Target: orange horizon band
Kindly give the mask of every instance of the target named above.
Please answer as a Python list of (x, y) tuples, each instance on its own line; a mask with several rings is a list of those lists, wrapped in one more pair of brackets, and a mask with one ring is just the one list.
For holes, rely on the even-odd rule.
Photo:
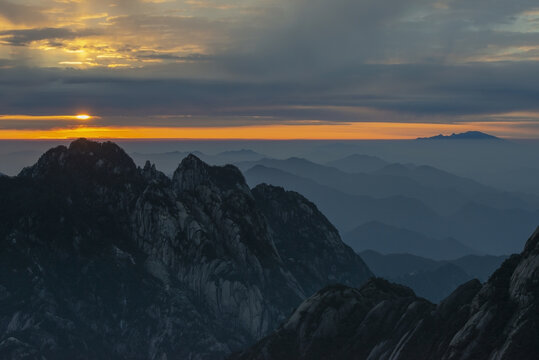
[(70, 139), (83, 137), (98, 139), (161, 139), (254, 140), (402, 140), (451, 132), (461, 132), (473, 130), (484, 131), (500, 136), (512, 138), (520, 137), (524, 138), (539, 134), (515, 131), (509, 123), (462, 123), (446, 124), (412, 123), (366, 122), (345, 123), (306, 125), (289, 124), (285, 125), (274, 125), (225, 127), (95, 127), (84, 125), (67, 128), (59, 128), (43, 130), (0, 129), (0, 139), (9, 140)]

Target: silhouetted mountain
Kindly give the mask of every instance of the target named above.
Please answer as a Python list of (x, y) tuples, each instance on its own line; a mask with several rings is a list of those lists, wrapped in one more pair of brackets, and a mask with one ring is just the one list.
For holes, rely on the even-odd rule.
[(429, 137), (420, 137), (416, 139), (420, 140), (502, 140), (495, 136), (491, 135), (478, 131), (469, 131), (462, 133), (454, 133), (450, 135), (444, 135), (440, 134), (435, 136)]
[(389, 225), (376, 221), (372, 221), (362, 225), (343, 235), (343, 240), (357, 252), (361, 252), (365, 250), (373, 250), (382, 254), (406, 253), (434, 259), (453, 259), (471, 254), (476, 254), (478, 251), (468, 247), (456, 240), (451, 238), (440, 239), (440, 240), (426, 236), (421, 233)]
[(433, 302), (438, 302), (447, 296), (463, 283), (474, 278), (484, 281), (500, 266), (507, 256), (483, 256), (471, 255), (450, 261), (437, 261), (409, 254), (392, 254), (384, 255), (370, 250), (359, 253), (362, 258), (376, 275), (397, 283), (408, 286), (419, 296), (424, 297)]
[(373, 279), (359, 289), (342, 286), (329, 286), (305, 301), (278, 330), (248, 350), (236, 355), (232, 359), (250, 360), (297, 359), (392, 359), (396, 360), (411, 359), (417, 360), (430, 359), (498, 359), (502, 360), (523, 359), (536, 359), (539, 352), (538, 338), (539, 334), (539, 229), (527, 242), (523, 252), (506, 260), (483, 286), (477, 279), (464, 284), (437, 306), (416, 296), (411, 289), (379, 279)]
[(328, 162), (327, 165), (331, 166), (346, 172), (357, 173), (369, 173), (380, 169), (390, 164), (379, 157), (367, 155), (359, 154), (353, 154), (346, 157)]
[(340, 283), (358, 286), (366, 281), (372, 274), (360, 257), (341, 241), (336, 230), (313, 204), (298, 194), (265, 185), (250, 190), (239, 170), (231, 165), (221, 167), (209, 166), (194, 155), (185, 157), (170, 179), (148, 162), (141, 170), (120, 147), (112, 143), (98, 143), (82, 139), (46, 152), (34, 166), (24, 169), (17, 178), (0, 177), (0, 321), (0, 359), (220, 359), (230, 352), (244, 347), (276, 328), (303, 299), (327, 284)]

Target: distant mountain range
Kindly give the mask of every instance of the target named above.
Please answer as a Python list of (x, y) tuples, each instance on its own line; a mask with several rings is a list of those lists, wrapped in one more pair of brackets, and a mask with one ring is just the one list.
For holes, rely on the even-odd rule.
[(322, 212), (327, 215), (331, 222), (337, 226), (341, 233), (345, 233), (366, 222), (373, 221), (378, 221), (400, 227), (408, 226), (413, 229), (421, 229), (434, 233), (446, 226), (440, 216), (416, 199), (400, 196), (393, 196), (380, 199), (368, 196), (351, 195), (331, 187), (322, 185), (311, 179), (286, 172), (281, 170), (258, 165), (248, 170), (244, 174), (249, 185), (253, 187), (261, 183), (266, 183), (284, 187), (289, 190), (297, 191), (313, 201)]
[(343, 235), (369, 221), (375, 221), (396, 227), (408, 229), (436, 239), (454, 238), (468, 247), (484, 253), (500, 255), (516, 252), (520, 245), (511, 240), (512, 233), (523, 237), (537, 225), (539, 202), (536, 197), (502, 191), (430, 166), (391, 164), (371, 173), (349, 173), (330, 166), (318, 164), (299, 158), (291, 158), (286, 160), (270, 159), (237, 163), (244, 173), (250, 187), (264, 182), (299, 192), (311, 199), (336, 226)]
[(417, 198), (434, 210), (442, 214), (450, 214), (469, 202), (475, 202), (499, 208), (539, 208), (539, 201), (535, 199), (527, 199), (515, 194), (510, 194), (462, 177), (457, 176), (430, 166), (421, 166), (397, 164), (391, 164), (371, 173), (350, 173), (328, 166), (315, 163), (301, 158), (294, 157), (287, 159), (271, 159), (267, 158), (255, 161), (239, 162), (235, 164), (244, 172), (256, 165), (277, 169), (299, 176), (311, 179), (322, 185), (328, 186), (351, 195), (361, 195), (379, 198), (394, 196), (403, 196)]
[(470, 255), (448, 261), (437, 261), (409, 254), (393, 254), (383, 255), (371, 250), (359, 252), (362, 258), (373, 272), (378, 276), (409, 287), (419, 296), (436, 303), (445, 298), (463, 283), (476, 278), (483, 282), (500, 266), (507, 256), (486, 256)]
[(383, 359), (402, 360), (430, 360), (434, 359), (487, 360), (537, 359), (539, 352), (539, 343), (537, 339), (539, 328), (539, 228), (528, 241), (522, 253), (510, 257), (497, 269), (485, 284), (472, 280), (460, 286), (437, 306), (418, 296), (409, 288), (378, 278), (373, 279), (359, 289), (342, 286), (327, 287), (303, 302), (278, 330), (249, 349), (232, 356), (233, 360), (286, 360), (299, 359), (320, 360), (324, 359), (343, 360)]
[(440, 134), (435, 136), (429, 137), (418, 137), (417, 140), (501, 140), (501, 138), (491, 135), (478, 131), (467, 131), (469, 132), (458, 133), (454, 133), (450, 135), (444, 135)]

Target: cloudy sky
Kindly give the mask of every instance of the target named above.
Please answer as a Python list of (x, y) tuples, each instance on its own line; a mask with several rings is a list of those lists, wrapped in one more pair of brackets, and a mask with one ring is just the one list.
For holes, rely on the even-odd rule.
[(109, 0), (0, 0), (0, 138), (128, 137), (175, 138), (406, 138), (458, 131), (481, 130), (505, 137), (539, 138), (539, 3), (535, 0)]

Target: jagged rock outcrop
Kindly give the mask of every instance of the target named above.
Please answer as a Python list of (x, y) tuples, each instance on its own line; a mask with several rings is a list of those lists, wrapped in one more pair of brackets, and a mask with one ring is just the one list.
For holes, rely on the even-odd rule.
[(410, 289), (379, 279), (372, 279), (359, 289), (342, 286), (330, 286), (320, 291), (302, 303), (288, 320), (275, 332), (251, 348), (230, 358), (243, 360), (304, 359), (460, 359), (538, 359), (539, 352), (539, 228), (528, 241), (524, 251), (507, 259), (483, 286), (477, 279), (464, 284), (437, 306), (424, 299), (416, 297)]
[(343, 244), (334, 228), (314, 205), (298, 194), (263, 185), (251, 191), (239, 170), (232, 166), (212, 167), (191, 155), (181, 163), (171, 180), (149, 163), (139, 169), (123, 150), (113, 143), (98, 143), (81, 139), (67, 147), (61, 146), (46, 152), (34, 166), (25, 169), (16, 177), (0, 177), (0, 345), (0, 359), (219, 359), (252, 343), (273, 330), (306, 298), (322, 287), (336, 282), (358, 287), (372, 275), (362, 260)]

